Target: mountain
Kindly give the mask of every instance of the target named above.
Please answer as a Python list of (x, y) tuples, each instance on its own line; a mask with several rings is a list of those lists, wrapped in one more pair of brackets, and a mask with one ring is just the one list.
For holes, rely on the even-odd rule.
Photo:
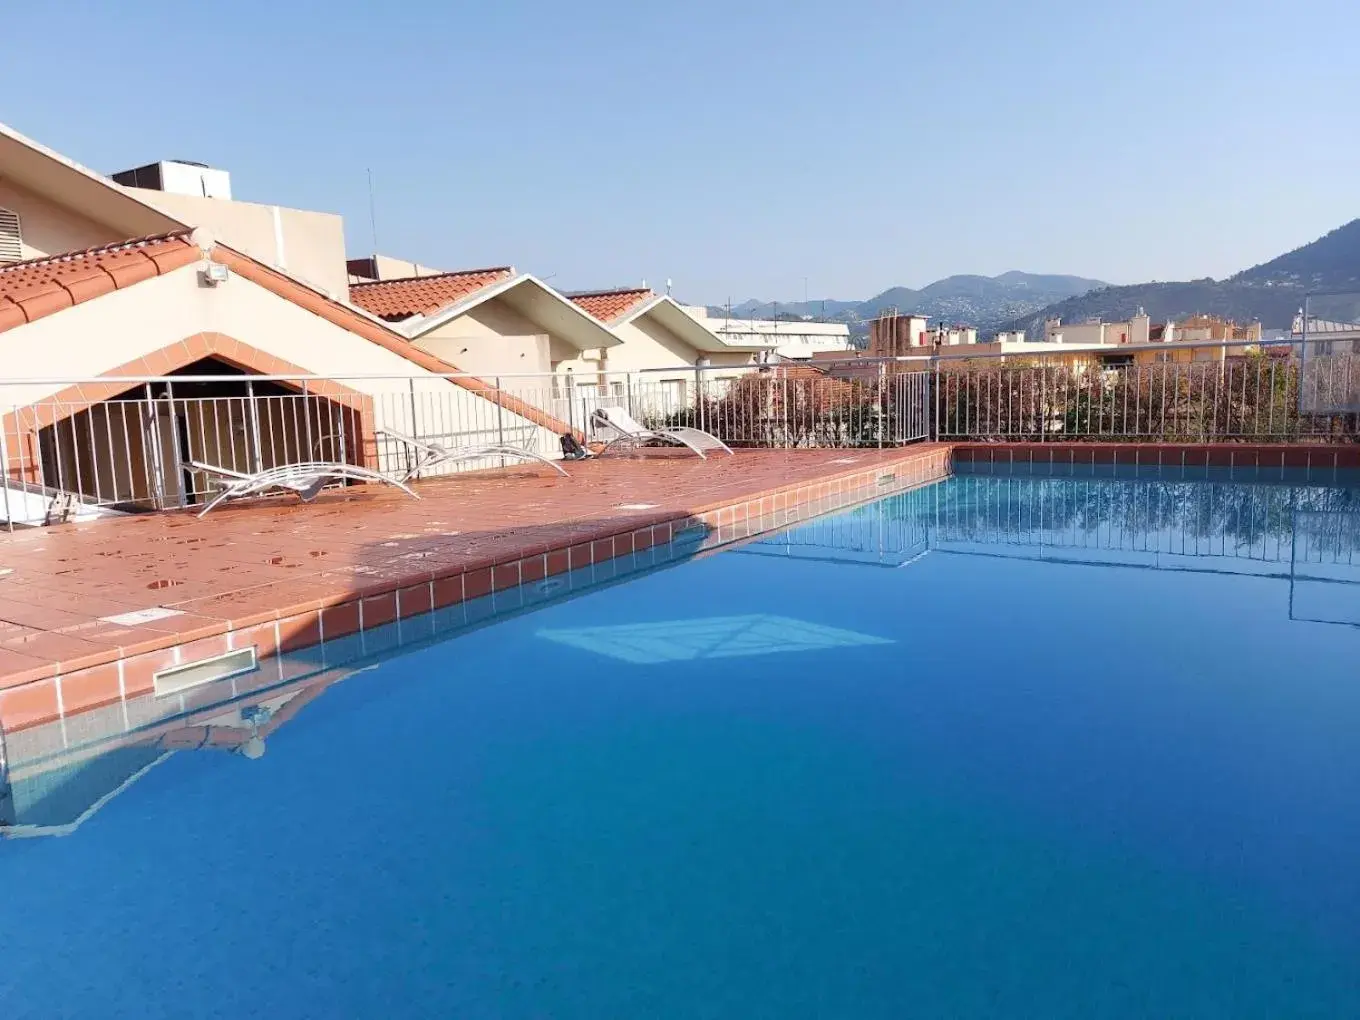
[(1337, 228), (1317, 240), (1267, 262), (1238, 273), (1229, 282), (1253, 286), (1294, 286), (1316, 291), (1360, 290), (1360, 218)]
[(1200, 312), (1246, 322), (1259, 320), (1266, 329), (1288, 328), (1309, 292), (1351, 292), (1312, 298), (1309, 311), (1334, 320), (1355, 321), (1360, 318), (1360, 219), (1356, 219), (1306, 245), (1221, 281), (1209, 278), (1191, 281), (1103, 287), (1014, 317), (985, 332), (1023, 328), (1031, 337), (1042, 337), (1045, 320), (1054, 316), (1073, 323), (1095, 318), (1120, 321), (1143, 308), (1154, 321), (1177, 320)]
[[(823, 318), (852, 324), (852, 332), (864, 332), (862, 324), (889, 308), (926, 315), (932, 318), (987, 328), (1007, 319), (1034, 311), (1051, 303), (1107, 285), (1100, 281), (1073, 276), (1034, 274), (1012, 271), (994, 277), (958, 275), (934, 282), (918, 290), (905, 287), (893, 287), (865, 301), (843, 301), (837, 300), (779, 303), (751, 299), (733, 307), (730, 314), (738, 317)], [(711, 306), (710, 314), (722, 316), (727, 309)]]

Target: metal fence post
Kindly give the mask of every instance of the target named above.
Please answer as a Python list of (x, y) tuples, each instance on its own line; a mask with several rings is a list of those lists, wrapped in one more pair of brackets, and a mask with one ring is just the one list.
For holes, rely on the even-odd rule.
[(305, 459), (321, 459), (313, 448), (314, 444), (311, 417), (311, 406), (307, 379), (301, 381), (304, 418), (304, 434), (307, 452)]
[(174, 404), (173, 385), (167, 378), (166, 385), (166, 393), (169, 409), (172, 444), (172, 454), (177, 485), (177, 505), (183, 507), (187, 505), (181, 460), (181, 450), (180, 433)]
[(878, 367), (877, 396), (876, 403), (878, 412), (876, 426), (878, 449), (883, 449), (883, 437), (885, 421), (886, 388), (887, 374), (886, 364), (880, 360)]
[(149, 494), (156, 508), (161, 509), (164, 504), (164, 484), (159, 425), (151, 383), (144, 383), (145, 414), (147, 422), (143, 432), (143, 442), (151, 448), (148, 452), (144, 450), (144, 468), (148, 471)]
[(250, 427), (250, 439), (249, 448), (251, 471), (256, 472), (262, 470), (262, 443), (257, 402), (252, 381), (247, 377), (246, 384), (248, 419)]
[[(0, 487), (3, 487), (3, 494), (5, 517), (8, 531), (12, 533), (14, 529), (13, 517), (10, 505), (10, 476), (7, 451), (8, 435), (0, 428)], [(13, 416), (16, 427), (16, 446), (22, 442), (18, 429), (19, 416), (16, 412)], [(0, 739), (2, 739), (2, 731), (0, 731)]]
[[(569, 368), (568, 370), (566, 387), (567, 391), (567, 423), (571, 431), (575, 431), (574, 411), (575, 409), (575, 389), (574, 376)], [(581, 431), (585, 434), (586, 432), (584, 425)]]
[(782, 385), (783, 397), (781, 402), (782, 406), (783, 435), (785, 449), (791, 448), (791, 441), (789, 421), (789, 392), (787, 372), (786, 367), (778, 369)]
[(498, 436), (497, 441), (498, 445), (504, 446), (504, 423), (503, 392), (501, 386), (501, 377), (497, 375), (494, 379), (494, 383), (496, 391), (497, 417), (497, 432)]
[(941, 384), (940, 369), (938, 353), (933, 353), (931, 359), (929, 373), (927, 377), (927, 397), (933, 406), (933, 422), (931, 436), (931, 441), (940, 441), (941, 405), (943, 401), (943, 388)]

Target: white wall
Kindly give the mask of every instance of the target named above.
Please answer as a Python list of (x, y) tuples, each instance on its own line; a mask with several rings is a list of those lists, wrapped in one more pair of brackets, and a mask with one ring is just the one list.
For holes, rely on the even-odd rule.
[(49, 382), (0, 382), (0, 415), (55, 394), (74, 381), (93, 378), (154, 351), (166, 348), (199, 332), (219, 332), (372, 397), (377, 423), (408, 433), (419, 431), (468, 442), (533, 439), (541, 453), (559, 452), (552, 434), (486, 399), (425, 370), (400, 355), (336, 325), (236, 275), (216, 287), (201, 286), (196, 264), (56, 313), (4, 334), (6, 377), (11, 380), (45, 379)]
[(18, 214), (20, 221), (22, 259), (27, 260), (106, 244), (126, 239), (126, 235), (109, 227), (70, 211), (0, 177), (0, 206)]
[(126, 192), (161, 209), (178, 220), (206, 229), (216, 239), (266, 264), (277, 267), (342, 301), (347, 299), (349, 281), (346, 262), (342, 216), (334, 214), (269, 205), (169, 193), (149, 189), (123, 188)]

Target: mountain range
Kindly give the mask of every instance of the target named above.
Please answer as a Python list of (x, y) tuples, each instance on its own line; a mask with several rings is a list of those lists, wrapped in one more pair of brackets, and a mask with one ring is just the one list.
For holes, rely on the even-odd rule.
[(1144, 309), (1154, 322), (1180, 319), (1198, 313), (1213, 314), (1241, 322), (1260, 321), (1266, 329), (1287, 329), (1309, 293), (1322, 295), (1310, 301), (1310, 313), (1345, 322), (1360, 319), (1360, 219), (1356, 219), (1301, 247), (1221, 281), (1210, 278), (1180, 282), (1157, 282), (1125, 286), (1102, 287), (1005, 320), (996, 329), (1025, 329), (1031, 337), (1042, 336), (1044, 320), (1053, 316), (1074, 323), (1093, 318), (1118, 321)]
[[(1057, 317), (1069, 323), (1091, 319), (1120, 320), (1145, 310), (1154, 321), (1177, 320), (1202, 312), (1244, 322), (1259, 320), (1266, 329), (1288, 328), (1307, 295), (1329, 295), (1310, 299), (1310, 313), (1339, 321), (1360, 321), (1360, 222), (1357, 218), (1310, 243), (1223, 280), (1204, 279), (1116, 286), (1083, 277), (1009, 272), (996, 277), (954, 275), (918, 290), (896, 286), (866, 301), (842, 301), (779, 303), (748, 301), (732, 308), (732, 315), (769, 317), (773, 307), (781, 318), (823, 317), (851, 324), (852, 336), (867, 333), (867, 321), (891, 306), (951, 323), (975, 325), (984, 338), (1002, 330), (1024, 329), (1030, 337), (1042, 337), (1045, 319)], [(712, 308), (710, 314), (722, 315), (725, 309)]]
[[(865, 301), (836, 300), (778, 303), (752, 299), (732, 307), (731, 314), (738, 317), (814, 318), (850, 323), (854, 334), (867, 332), (867, 322), (883, 311), (894, 307), (903, 312), (913, 312), (954, 323), (968, 323), (983, 327), (1030, 313), (1054, 303), (1108, 285), (1101, 281), (1072, 276), (1039, 274), (1011, 271), (998, 276), (956, 275), (935, 282), (918, 290), (902, 286), (891, 288)], [(710, 315), (720, 316), (727, 313), (724, 307), (709, 307)]]

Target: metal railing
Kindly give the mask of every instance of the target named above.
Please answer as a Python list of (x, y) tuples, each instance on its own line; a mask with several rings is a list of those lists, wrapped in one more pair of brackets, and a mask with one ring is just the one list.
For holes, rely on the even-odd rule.
[[(221, 480), (193, 465), (198, 462), (245, 474), (304, 460), (335, 460), (400, 475), (413, 468), (417, 452), (396, 435), (452, 447), (514, 446), (543, 456), (560, 455), (560, 435), (569, 431), (589, 436), (591, 415), (599, 407), (618, 404), (647, 426), (691, 425), (713, 433), (733, 447), (891, 446), (929, 437), (929, 374), (873, 368), (865, 378), (842, 379), (796, 366), (678, 368), (635, 372), (509, 376), (489, 378), (426, 375), (346, 377), (227, 375), (0, 381), (0, 523), (31, 525), (98, 517), (111, 513), (181, 508), (203, 502), (215, 492)], [(427, 475), (502, 466), (502, 457), (442, 465)], [(32, 393), (55, 394), (26, 400)]]
[(1290, 581), (1290, 618), (1360, 626), (1360, 509), (1351, 490), (1318, 485), (1251, 484), (1137, 479), (1016, 478), (980, 475), (953, 477), (947, 483), (898, 494), (855, 510), (754, 540), (741, 548), (747, 554), (864, 566), (905, 567), (930, 554), (969, 555), (1181, 572), (1247, 574)]
[[(1360, 354), (1352, 343), (1329, 342), (1305, 359), (1297, 356), (1300, 344), (1260, 345), (1247, 354), (1242, 342), (1167, 344), (1165, 350), (1083, 350), (976, 356), (953, 348), (927, 357), (745, 366), (688, 366), (623, 373), (586, 371), (484, 378), (433, 375), (332, 377), (240, 374), (0, 381), (0, 522), (32, 524), (193, 505), (210, 496), (219, 482), (191, 466), (196, 461), (247, 473), (301, 460), (338, 460), (400, 475), (412, 467), (415, 454), (392, 434), (450, 446), (515, 446), (540, 455), (557, 455), (564, 431), (588, 435), (594, 410), (618, 404), (647, 426), (686, 425), (709, 431), (734, 448), (892, 447), (920, 440), (1360, 442)], [(439, 467), (437, 473), (501, 466), (499, 457)]]
[[(1230, 355), (1241, 343), (1171, 346), (1167, 352), (1140, 351), (1121, 359), (1118, 352), (1089, 356), (1049, 352), (1034, 358), (942, 360), (934, 399), (935, 437), (944, 440), (1228, 442), (1360, 441), (1360, 353), (1312, 354), (1304, 363), (1287, 347)], [(1204, 351), (1226, 355), (1198, 360), (1169, 360)], [(1136, 360), (1144, 355), (1168, 360)]]

